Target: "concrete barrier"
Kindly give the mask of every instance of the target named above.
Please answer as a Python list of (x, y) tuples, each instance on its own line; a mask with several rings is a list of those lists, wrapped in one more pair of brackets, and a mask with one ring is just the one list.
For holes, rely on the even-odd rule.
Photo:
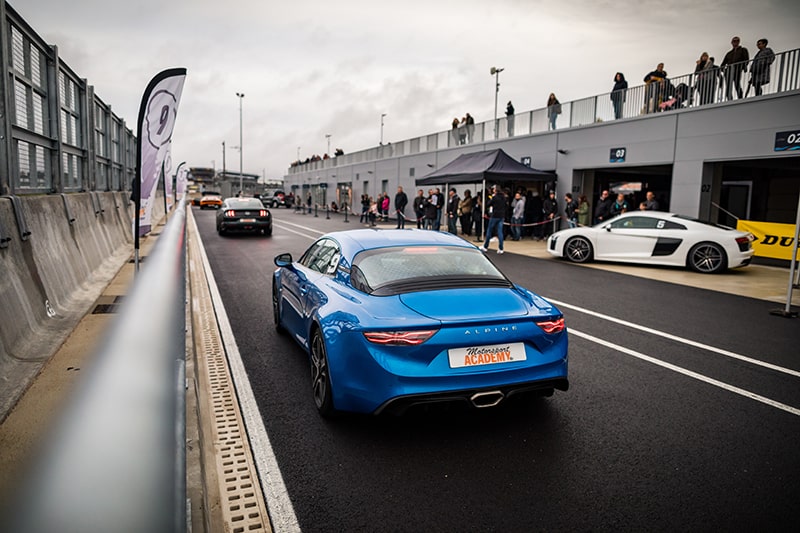
[[(130, 257), (133, 251), (132, 224), (132, 206), (125, 192), (100, 192), (16, 197), (16, 202), (9, 197), (0, 197), (0, 242), (0, 256), (0, 422), (4, 419), (19, 397), (93, 304), (108, 283)], [(155, 202), (154, 220), (159, 220), (164, 216), (163, 198)]]

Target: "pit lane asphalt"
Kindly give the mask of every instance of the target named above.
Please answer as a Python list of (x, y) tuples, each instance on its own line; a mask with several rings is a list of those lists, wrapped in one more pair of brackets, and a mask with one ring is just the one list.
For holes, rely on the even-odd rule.
[[(453, 531), (585, 529), (645, 530), (752, 529), (790, 530), (799, 522), (795, 495), (800, 493), (800, 461), (795, 450), (800, 431), (800, 416), (754, 399), (755, 394), (796, 409), (800, 406), (798, 377), (647, 331), (656, 330), (795, 371), (800, 369), (797, 353), (800, 331), (797, 321), (768, 314), (779, 305), (769, 301), (658, 280), (685, 272), (659, 268), (645, 278), (604, 268), (578, 266), (523, 251), (523, 246), (541, 250), (541, 243), (508, 243), (504, 256), (489, 255), (511, 279), (560, 303), (570, 329), (570, 390), (541, 401), (476, 412), (434, 412), (399, 418), (346, 416), (329, 423), (317, 417), (310, 394), (308, 363), (300, 347), (273, 331), (269, 292), (273, 257), (284, 250), (298, 256), (321, 232), (361, 227), (355, 218), (345, 225), (339, 215), (328, 219), (273, 209), (276, 227), (272, 238), (219, 238), (213, 230), (213, 214), (194, 212), (263, 420), (302, 531)], [(749, 397), (634, 356), (630, 352), (652, 357), (751, 393)], [(697, 285), (714, 286), (716, 276), (694, 276)], [(737, 286), (749, 279), (736, 271)], [(618, 318), (615, 323), (586, 311)]]

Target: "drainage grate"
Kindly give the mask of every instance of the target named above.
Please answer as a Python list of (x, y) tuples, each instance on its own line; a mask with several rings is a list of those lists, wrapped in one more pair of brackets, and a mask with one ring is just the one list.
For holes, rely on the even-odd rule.
[(92, 314), (112, 314), (117, 312), (119, 305), (125, 297), (120, 295), (115, 296), (105, 295), (97, 299), (99, 303), (93, 308)]
[(212, 428), (210, 439), (204, 446), (213, 444), (216, 460), (216, 470), (220, 493), (220, 505), (226, 530), (235, 533), (259, 531), (271, 532), (267, 510), (247, 436), (217, 324), (212, 302), (205, 276), (201, 269), (191, 268), (191, 286), (195, 331), (201, 335), (201, 339), (194, 339), (199, 373), (205, 373)]

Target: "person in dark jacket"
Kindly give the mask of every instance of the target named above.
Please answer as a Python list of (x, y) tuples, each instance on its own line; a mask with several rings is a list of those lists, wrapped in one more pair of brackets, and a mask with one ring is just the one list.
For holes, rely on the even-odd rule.
[(544, 222), (548, 222), (543, 225), (543, 235), (546, 240), (552, 233), (558, 230), (558, 204), (555, 195), (555, 191), (550, 190), (548, 196), (543, 203)]
[(645, 105), (647, 114), (657, 111), (660, 105), (666, 98), (668, 80), (667, 73), (664, 69), (664, 63), (659, 63), (655, 69), (647, 74), (643, 80), (646, 84), (645, 95)]
[(611, 94), (611, 98), (614, 109), (615, 120), (622, 118), (623, 108), (624, 103), (626, 100), (626, 93), (628, 88), (628, 84), (622, 72), (616, 72), (614, 79), (614, 85)]
[(619, 193), (615, 202), (612, 203), (609, 212), (609, 218), (612, 218), (626, 212), (630, 209), (629, 205), (623, 193)]
[(594, 215), (594, 224), (600, 223), (608, 219), (611, 205), (613, 201), (610, 197), (608, 190), (603, 190), (596, 204)]
[(448, 198), (446, 206), (447, 224), (448, 231), (454, 235), (458, 234), (457, 226), (459, 205), (460, 199), (458, 196), (455, 188), (451, 188), (448, 194)]
[(497, 237), (499, 246), (497, 254), (504, 254), (503, 245), (504, 232), (503, 224), (505, 220), (507, 208), (507, 202), (506, 197), (499, 187), (493, 186), (492, 188), (493, 194), (487, 204), (490, 212), (490, 216), (486, 232), (484, 244), (479, 248), (484, 252), (488, 251), (488, 246), (493, 235)]
[(480, 241), (483, 234), (484, 220), (484, 215), (482, 193), (482, 191), (477, 191), (473, 201), (472, 212), (472, 218), (475, 230), (476, 241)]
[(542, 225), (541, 225), (543, 214), (542, 201), (537, 190), (528, 191), (528, 198), (526, 199), (525, 210), (525, 223), (528, 224), (530, 229), (526, 228), (526, 229), (535, 240), (541, 240), (542, 236)]
[(731, 41), (732, 49), (727, 52), (720, 66), (724, 74), (724, 78), (726, 83), (726, 97), (728, 101), (733, 99), (732, 92), (735, 87), (739, 99), (743, 98), (743, 93), (741, 85), (741, 73), (747, 69), (747, 62), (749, 59), (749, 54), (748, 49), (740, 45), (740, 37), (734, 36)]
[(440, 210), (437, 207), (437, 203), (439, 199), (438, 194), (431, 189), (429, 191), (429, 195), (425, 201), (424, 208), (424, 228), (431, 230), (438, 230), (438, 219)]
[(762, 95), (762, 86), (770, 83), (770, 68), (775, 59), (775, 55), (772, 49), (767, 47), (768, 41), (765, 37), (757, 41), (757, 45), (758, 51), (754, 57), (750, 68), (751, 72), (751, 77), (750, 84), (754, 86), (756, 96)]
[(406, 194), (401, 186), (398, 186), (396, 195), (394, 201), (394, 205), (396, 213), (397, 218), (397, 222), (396, 229), (403, 229), (405, 226), (405, 215), (404, 211), (408, 203), (408, 199)]
[(419, 189), (417, 195), (414, 200), (413, 207), (414, 211), (417, 221), (417, 229), (423, 229), (424, 225), (425, 203), (425, 199), (423, 190)]

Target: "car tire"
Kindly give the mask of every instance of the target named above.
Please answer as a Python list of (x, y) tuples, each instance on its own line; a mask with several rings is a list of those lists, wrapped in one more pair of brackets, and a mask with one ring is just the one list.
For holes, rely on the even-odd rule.
[(278, 333), (282, 334), (286, 333), (286, 328), (282, 325), (280, 315), (280, 308), (279, 297), (277, 287), (273, 279), (272, 293), (272, 297), (273, 317), (275, 328)]
[(710, 274), (718, 273), (727, 269), (727, 257), (723, 248), (716, 243), (708, 242), (702, 242), (694, 246), (690, 251), (687, 260), (687, 264), (689, 268), (696, 272)]
[(585, 263), (591, 261), (593, 257), (593, 249), (591, 244), (588, 239), (578, 236), (569, 239), (564, 246), (564, 257), (575, 263)]
[(263, 236), (268, 237), (270, 237), (272, 234), (272, 228), (270, 228), (262, 230)]
[(313, 331), (310, 350), (312, 391), (315, 403), (318, 411), (321, 416), (325, 418), (333, 416), (335, 413), (332, 397), (332, 391), (327, 354), (324, 341), (321, 330), (317, 327)]

